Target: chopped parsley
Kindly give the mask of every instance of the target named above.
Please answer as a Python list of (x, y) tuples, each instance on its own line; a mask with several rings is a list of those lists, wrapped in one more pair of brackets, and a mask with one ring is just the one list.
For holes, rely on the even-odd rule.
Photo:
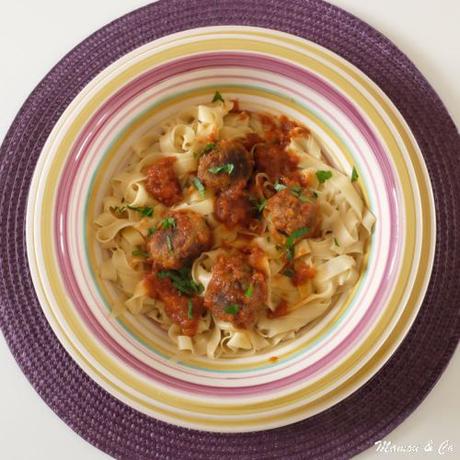
[(233, 172), (234, 168), (234, 164), (232, 163), (228, 163), (226, 164), (209, 168), (208, 171), (213, 174), (218, 174), (225, 173), (230, 175)]
[(189, 298), (188, 301), (188, 319), (193, 319), (193, 304), (192, 299)]
[(198, 159), (203, 155), (207, 154), (213, 150), (216, 146), (216, 144), (214, 143), (209, 143), (207, 144), (206, 144), (201, 152), (196, 152), (194, 153), (194, 157)]
[(316, 172), (316, 176), (318, 180), (321, 184), (332, 177), (332, 171), (323, 170), (319, 170)]
[(171, 237), (172, 236), (168, 235), (166, 237), (167, 246), (169, 253), (172, 253), (174, 250)]
[(292, 260), (294, 257), (294, 248), (295, 240), (302, 237), (310, 231), (310, 227), (302, 227), (292, 232), (290, 236), (286, 239), (286, 243), (285, 244), (287, 252), (287, 256), (288, 260)]
[(275, 190), (278, 192), (279, 192), (287, 188), (287, 186), (283, 184), (281, 184), (278, 180), (274, 185)]
[(216, 144), (214, 143), (209, 143), (205, 145), (202, 151), (202, 154), (206, 154), (212, 151), (216, 146)]
[(152, 226), (153, 227), (149, 227), (147, 233), (148, 236), (150, 236), (154, 234), (157, 230), (156, 228)]
[(167, 217), (161, 221), (160, 225), (162, 228), (163, 229), (175, 228), (176, 226), (176, 221), (174, 217)]
[(186, 295), (192, 295), (201, 294), (204, 289), (203, 285), (194, 281), (191, 276), (191, 272), (189, 268), (182, 268), (179, 270), (163, 270), (158, 272), (158, 277), (161, 279), (165, 278), (169, 278), (172, 282), (175, 288), (180, 292)]
[(230, 304), (224, 308), (225, 313), (227, 313), (231, 315), (235, 315), (239, 312), (240, 308), (240, 306), (236, 304)]
[(153, 215), (153, 208), (151, 207), (136, 207), (129, 205), (126, 207), (131, 210), (133, 210), (140, 213), (142, 215), (146, 217), (152, 217)]
[(291, 186), (290, 189), (292, 195), (298, 197), (302, 194), (302, 189), (300, 185), (294, 184), (296, 185)]
[(212, 102), (217, 102), (219, 101), (224, 102), (224, 98), (223, 97), (220, 93), (219, 91), (216, 91), (213, 97)]
[(301, 194), (298, 198), (302, 203), (306, 203), (308, 202), (312, 203), (312, 200), (310, 198), (303, 194)]
[(251, 283), (246, 290), (244, 294), (245, 296), (249, 298), (253, 296), (254, 288), (254, 287)]
[(356, 182), (354, 181), (358, 180), (359, 176), (357, 171), (355, 167), (356, 166), (353, 166), (351, 178), (351, 182)]
[(205, 196), (205, 188), (203, 184), (199, 178), (198, 177), (194, 177), (192, 181), (193, 184), (195, 188), (199, 193), (202, 198), (206, 197)]
[(301, 186), (296, 184), (297, 185), (294, 185), (289, 188), (292, 195), (299, 199), (302, 203), (311, 202), (311, 201), (304, 193), (303, 195), (303, 190)]
[(340, 247), (340, 245), (337, 239), (335, 238), (334, 237), (334, 242), (336, 246)]
[(249, 199), (251, 200), (250, 201), (253, 206), (257, 211), (258, 213), (262, 213), (267, 203), (267, 200), (264, 198), (260, 199), (262, 200), (257, 200), (257, 199), (253, 197)]
[(288, 268), (285, 269), (282, 273), (283, 275), (291, 278), (295, 275), (295, 271), (293, 269), (288, 267)]
[(140, 257), (147, 258), (149, 257), (149, 254), (143, 250), (138, 248), (137, 249), (132, 251), (132, 255), (136, 257)]

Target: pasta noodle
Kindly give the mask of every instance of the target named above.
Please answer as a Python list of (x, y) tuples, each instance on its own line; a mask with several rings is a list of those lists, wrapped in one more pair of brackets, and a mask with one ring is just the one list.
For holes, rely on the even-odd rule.
[(237, 101), (229, 101), (216, 92), (213, 102), (187, 108), (146, 134), (130, 148), (128, 166), (112, 177), (110, 194), (104, 199), (102, 212), (95, 220), (96, 238), (107, 256), (99, 268), (101, 277), (117, 286), (123, 307), (133, 315), (143, 315), (164, 330), (179, 352), (205, 355), (209, 358), (233, 358), (268, 350), (296, 337), (333, 307), (340, 295), (353, 287), (359, 278), (375, 219), (367, 207), (356, 181), (357, 173), (355, 168), (351, 177), (327, 162), (320, 140), (306, 128), (286, 118), (241, 110)]

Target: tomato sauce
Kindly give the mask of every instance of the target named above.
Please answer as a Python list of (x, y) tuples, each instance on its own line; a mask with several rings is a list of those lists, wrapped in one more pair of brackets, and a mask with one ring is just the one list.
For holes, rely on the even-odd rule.
[(257, 145), (254, 152), (255, 156), (256, 170), (267, 174), (272, 181), (275, 181), (284, 178), (294, 180), (299, 183), (302, 183), (302, 177), (298, 169), (299, 158), (295, 153), (286, 151), (286, 148), (290, 141), (293, 135), (307, 135), (309, 132), (307, 128), (303, 127), (283, 116), (277, 118), (266, 115), (260, 115), (260, 119), (263, 125), (264, 131), (265, 142)]
[[(162, 301), (165, 305), (165, 310), (169, 318), (180, 327), (183, 334), (190, 337), (195, 335), (200, 317), (203, 310), (203, 299), (198, 296), (188, 297), (180, 293), (174, 286), (169, 278), (159, 278), (155, 272), (145, 275), (144, 282), (151, 297)], [(189, 301), (192, 301), (192, 318), (189, 317)]]
[(237, 186), (229, 189), (218, 196), (215, 202), (215, 213), (218, 220), (224, 223), (227, 227), (232, 228), (238, 225), (246, 228), (249, 224), (254, 214), (254, 210), (248, 198), (247, 194), (241, 186)]
[(171, 206), (181, 201), (182, 197), (182, 191), (177, 177), (174, 170), (174, 164), (177, 158), (171, 157), (167, 157), (159, 160), (149, 167), (147, 171), (146, 189), (153, 197), (162, 203), (167, 206)]
[(251, 151), (254, 146), (259, 143), (263, 142), (262, 138), (257, 134), (255, 133), (249, 133), (242, 139), (242, 143), (248, 151)]
[(286, 315), (288, 312), (288, 305), (286, 301), (285, 300), (281, 300), (274, 311), (269, 311), (267, 315), (268, 318), (272, 319), (280, 317)]
[(316, 274), (316, 270), (315, 267), (306, 265), (305, 263), (296, 264), (294, 274), (292, 278), (292, 282), (295, 286), (299, 286), (306, 283), (309, 280), (314, 278)]

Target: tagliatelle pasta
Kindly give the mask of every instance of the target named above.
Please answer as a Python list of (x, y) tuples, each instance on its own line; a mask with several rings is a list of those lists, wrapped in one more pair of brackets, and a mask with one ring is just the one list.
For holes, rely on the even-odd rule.
[(187, 108), (142, 137), (130, 150), (128, 165), (111, 179), (111, 194), (104, 199), (102, 212), (95, 221), (97, 240), (106, 252), (106, 258), (100, 267), (100, 276), (118, 287), (125, 308), (135, 315), (144, 315), (152, 321), (152, 334), (156, 325), (165, 330), (178, 350), (212, 358), (230, 358), (268, 350), (295, 337), (332, 308), (339, 296), (355, 285), (362, 271), (369, 240), (375, 219), (366, 206), (357, 181), (357, 170), (348, 175), (327, 163), (322, 144), (309, 129), (285, 117), (239, 109), (238, 102), (225, 99), (217, 92), (212, 102)]

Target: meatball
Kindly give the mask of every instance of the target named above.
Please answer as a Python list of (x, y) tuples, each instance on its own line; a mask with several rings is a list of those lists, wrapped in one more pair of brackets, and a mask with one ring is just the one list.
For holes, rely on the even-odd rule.
[(249, 327), (256, 321), (259, 312), (266, 306), (268, 292), (267, 283), (264, 274), (251, 266), (249, 257), (240, 252), (236, 252), (220, 256), (212, 270), (212, 276), (205, 294), (204, 305), (218, 319), (231, 322), (238, 327), (245, 328)]
[(243, 184), (244, 186), (252, 174), (254, 163), (251, 155), (241, 142), (236, 141), (226, 140), (222, 140), (215, 148), (208, 153), (202, 155), (199, 162), (198, 171), (198, 177), (207, 187), (217, 191), (222, 191), (234, 186)]
[(307, 227), (311, 230), (305, 235), (313, 236), (317, 230), (318, 222), (318, 206), (314, 203), (304, 202), (298, 197), (292, 194), (291, 189), (284, 189), (273, 196), (268, 200), (264, 210), (264, 217), (271, 222), (278, 231), (288, 235), (302, 227)]
[(234, 187), (220, 194), (215, 201), (215, 213), (218, 220), (224, 223), (227, 227), (232, 228), (238, 225), (244, 226), (248, 226), (254, 216), (254, 208), (250, 203), (248, 194), (240, 187)]
[(182, 198), (182, 191), (173, 166), (177, 158), (171, 157), (167, 157), (159, 160), (149, 167), (147, 172), (146, 189), (153, 197), (162, 203), (167, 206), (171, 206), (179, 202)]
[(211, 231), (203, 217), (199, 214), (193, 211), (182, 210), (169, 213), (159, 225), (157, 229), (153, 234), (148, 243), (148, 249), (154, 264), (166, 269), (178, 269), (190, 263), (203, 252), (209, 250), (212, 245), (212, 235)]

